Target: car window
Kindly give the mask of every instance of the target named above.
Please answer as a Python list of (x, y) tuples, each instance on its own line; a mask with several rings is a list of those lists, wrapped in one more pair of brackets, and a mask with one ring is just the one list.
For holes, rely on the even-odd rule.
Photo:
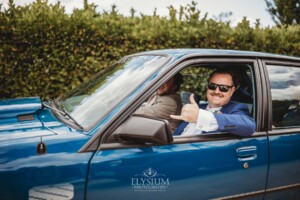
[[(199, 105), (199, 106), (207, 104), (206, 89), (208, 82), (209, 77), (212, 72), (218, 69), (231, 69), (235, 74), (237, 78), (237, 84), (236, 90), (231, 98), (231, 101), (244, 104), (248, 107), (249, 112), (250, 116), (254, 117), (255, 116), (253, 112), (254, 99), (253, 90), (254, 92), (253, 75), (253, 66), (248, 64), (234, 63), (205, 63), (201, 64), (195, 64), (186, 67), (179, 72), (183, 78), (183, 82), (180, 87), (180, 89), (177, 93), (180, 95), (182, 106), (190, 103), (190, 95), (194, 93), (194, 99)], [(165, 115), (163, 113), (159, 116), (160, 113), (157, 108), (158, 107), (167, 106), (167, 103), (161, 104), (158, 106), (160, 100), (157, 96), (155, 102), (150, 99), (148, 108), (151, 109), (151, 112), (156, 113), (156, 117), (162, 118), (168, 120), (171, 125), (171, 130), (174, 131), (179, 125), (182, 121), (175, 120), (177, 122), (177, 126), (173, 127), (174, 120), (170, 118), (169, 115), (179, 115), (181, 111), (175, 113), (171, 113), (169, 109), (160, 109), (165, 112), (169, 112)], [(146, 106), (146, 104), (142, 106)]]
[(206, 88), (209, 76), (213, 71), (219, 68), (227, 68), (232, 69), (235, 73), (237, 77), (238, 81), (238, 85), (235, 92), (230, 100), (237, 102), (247, 104), (250, 114), (253, 116), (254, 90), (253, 74), (252, 70), (252, 66), (245, 64), (227, 64), (221, 63), (223, 64), (207, 64), (196, 66), (187, 67), (180, 72), (183, 76), (184, 80), (184, 84), (182, 85), (181, 90), (182, 101), (185, 103), (189, 103), (189, 96), (192, 92), (194, 94), (195, 98), (200, 104), (207, 103), (206, 92)]
[(293, 67), (287, 66), (271, 65), (267, 65), (267, 68), (269, 76), (271, 89), (272, 101), (272, 116), (273, 120), (272, 123), (273, 127), (283, 127), (300, 126), (300, 68)]
[[(155, 85), (155, 94), (149, 92), (148, 96), (144, 100), (140, 102), (141, 104), (117, 129), (113, 131), (106, 141), (108, 143), (113, 143), (119, 140), (129, 142), (138, 141), (141, 143), (145, 142), (151, 144), (152, 142), (157, 143), (158, 139), (154, 137), (159, 137), (165, 134), (161, 131), (166, 130), (178, 140), (185, 139), (189, 140), (194, 137), (176, 134), (176, 130), (181, 126), (182, 121), (173, 119), (169, 115), (179, 115), (181, 111), (181, 108), (178, 113), (169, 113), (173, 112), (168, 105), (170, 104), (173, 109), (173, 103), (168, 103), (160, 97), (156, 96), (158, 90), (163, 85)], [(256, 97), (253, 64), (251, 63), (233, 63), (235, 62), (225, 63), (205, 63), (189, 65), (173, 74), (172, 76), (168, 75), (163, 84), (176, 74), (181, 74), (184, 82), (181, 84), (180, 89), (175, 95), (179, 95), (181, 106), (187, 103), (191, 103), (189, 99), (191, 94), (194, 94), (195, 101), (199, 104), (199, 106), (207, 105), (206, 90), (210, 74), (217, 69), (229, 69), (233, 71), (238, 78), (236, 90), (230, 100), (247, 106), (248, 106), (248, 112), (251, 118), (255, 119), (255, 107)], [(167, 123), (167, 127), (163, 127), (156, 124), (152, 124), (153, 120), (163, 120)], [(208, 134), (219, 135), (219, 133), (227, 133), (227, 131), (212, 131), (212, 133), (205, 133)], [(178, 122), (175, 128), (170, 124), (174, 122), (174, 120)], [(166, 116), (165, 112), (162, 116), (156, 116), (162, 112), (160, 111), (168, 112)], [(162, 109), (160, 108), (167, 105), (166, 109)], [(137, 112), (141, 109), (146, 112)], [(197, 140), (202, 138), (196, 137)], [(141, 137), (145, 135), (148, 137)]]
[(64, 109), (71, 114), (74, 119), (85, 128), (89, 129), (99, 122), (102, 119), (118, 105), (129, 95), (138, 88), (156, 71), (167, 61), (167, 57), (163, 56), (149, 55), (139, 56), (129, 57), (128, 59), (119, 61), (116, 65), (97, 74), (93, 79), (65, 95), (61, 99)]

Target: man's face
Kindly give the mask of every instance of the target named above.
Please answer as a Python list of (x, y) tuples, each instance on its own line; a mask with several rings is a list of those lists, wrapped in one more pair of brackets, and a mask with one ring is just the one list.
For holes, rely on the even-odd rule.
[[(214, 90), (207, 88), (207, 94), (208, 104), (210, 108), (221, 107), (229, 102), (232, 95), (235, 90), (235, 87), (229, 87), (229, 91), (225, 92), (220, 91), (220, 87), (219, 86)], [(214, 74), (211, 78), (209, 82), (214, 84), (221, 85), (229, 86), (233, 86), (233, 83), (231, 75), (227, 74)]]
[(160, 96), (165, 95), (172, 94), (176, 92), (176, 86), (172, 83), (174, 83), (174, 78), (172, 78), (169, 80), (157, 89), (157, 94)]

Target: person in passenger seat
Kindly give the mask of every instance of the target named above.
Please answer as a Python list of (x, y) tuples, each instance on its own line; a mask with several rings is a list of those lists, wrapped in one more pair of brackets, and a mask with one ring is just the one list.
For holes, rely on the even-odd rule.
[(180, 86), (183, 82), (182, 74), (178, 73), (177, 74), (157, 89), (157, 90), (148, 100), (144, 106), (142, 106), (136, 110), (134, 114), (139, 114), (168, 120), (169, 122), (170, 127), (171, 131), (174, 131), (181, 121), (170, 118), (170, 115), (179, 115), (181, 111), (182, 105), (181, 99), (179, 94), (177, 94), (177, 92), (180, 88)]
[(235, 87), (236, 87), (235, 91), (231, 98), (231, 101), (235, 101), (242, 102), (248, 104), (252, 104), (253, 102), (252, 93), (252, 83), (249, 76), (246, 73), (245, 69), (240, 69), (242, 70), (235, 70), (235, 76), (236, 82)]
[(208, 103), (198, 106), (193, 97), (193, 95), (190, 96), (190, 104), (184, 105), (180, 115), (170, 115), (171, 118), (184, 121), (180, 125), (174, 132), (173, 135), (187, 135), (202, 134), (207, 132), (220, 131), (226, 131), (226, 132), (241, 136), (249, 136), (254, 133), (256, 125), (254, 120), (250, 116), (248, 108), (245, 104), (230, 101), (231, 98), (236, 88), (237, 82), (235, 78), (235, 75), (232, 71), (224, 69), (220, 69), (213, 72), (210, 76), (206, 92)]

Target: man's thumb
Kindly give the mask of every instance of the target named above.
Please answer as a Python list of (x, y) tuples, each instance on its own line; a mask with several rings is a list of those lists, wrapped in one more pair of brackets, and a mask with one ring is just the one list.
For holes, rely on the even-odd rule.
[(190, 103), (193, 104), (197, 104), (194, 98), (194, 94), (191, 94), (190, 97)]

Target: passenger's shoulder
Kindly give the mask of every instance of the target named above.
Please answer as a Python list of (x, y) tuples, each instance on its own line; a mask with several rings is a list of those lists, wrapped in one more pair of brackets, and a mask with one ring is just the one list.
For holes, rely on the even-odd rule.
[(176, 94), (171, 94), (167, 95), (161, 96), (161, 98), (170, 99), (180, 99), (180, 95)]
[(169, 94), (171, 95), (167, 95), (161, 96), (161, 98), (162, 100), (176, 103), (181, 103), (181, 100), (180, 95), (176, 94)]

